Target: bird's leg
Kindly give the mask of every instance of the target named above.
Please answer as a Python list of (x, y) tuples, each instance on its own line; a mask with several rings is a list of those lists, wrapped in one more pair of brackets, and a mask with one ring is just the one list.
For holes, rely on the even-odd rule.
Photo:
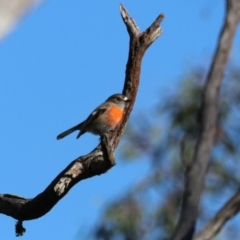
[(20, 221), (19, 219), (15, 226), (15, 230), (17, 238), (18, 236), (22, 236), (26, 231), (27, 230), (23, 227), (21, 219)]
[(101, 141), (103, 150), (105, 153), (107, 158), (111, 165), (112, 166), (113, 166), (117, 163), (115, 163), (115, 158), (114, 153), (112, 149), (112, 148), (108, 134), (105, 134), (101, 135)]

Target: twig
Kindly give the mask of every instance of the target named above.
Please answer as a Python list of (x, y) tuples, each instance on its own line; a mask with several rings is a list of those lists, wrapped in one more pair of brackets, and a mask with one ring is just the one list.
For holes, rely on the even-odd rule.
[(0, 0), (0, 41), (9, 33), (23, 15), (37, 4), (41, 2), (41, 0), (17, 0), (19, 1), (11, 0)]

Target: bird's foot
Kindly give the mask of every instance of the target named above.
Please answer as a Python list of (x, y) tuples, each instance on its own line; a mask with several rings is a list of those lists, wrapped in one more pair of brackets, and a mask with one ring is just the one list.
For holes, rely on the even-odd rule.
[(114, 152), (113, 152), (109, 137), (108, 136), (107, 134), (103, 134), (101, 137), (102, 146), (110, 163), (112, 167), (113, 166), (116, 164), (115, 159)]

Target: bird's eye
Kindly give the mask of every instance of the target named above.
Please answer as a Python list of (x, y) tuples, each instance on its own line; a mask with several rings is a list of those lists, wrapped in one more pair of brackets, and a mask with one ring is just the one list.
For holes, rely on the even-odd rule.
[(116, 100), (121, 101), (121, 98), (119, 97), (116, 98), (118, 99)]

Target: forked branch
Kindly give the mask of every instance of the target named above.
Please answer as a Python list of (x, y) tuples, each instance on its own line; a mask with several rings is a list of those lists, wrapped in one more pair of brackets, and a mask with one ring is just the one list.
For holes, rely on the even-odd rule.
[(121, 15), (126, 26), (130, 37), (129, 55), (126, 70), (126, 74), (123, 92), (131, 101), (124, 115), (124, 119), (119, 127), (115, 132), (111, 133), (105, 138), (105, 136), (101, 138), (101, 142), (92, 152), (73, 161), (52, 181), (46, 189), (34, 198), (26, 198), (9, 194), (4, 194), (0, 195), (0, 213), (10, 216), (18, 220), (16, 227), (16, 235), (22, 235), (25, 230), (22, 226), (22, 221), (35, 219), (40, 217), (50, 211), (59, 200), (64, 197), (69, 190), (76, 184), (82, 180), (104, 173), (114, 165), (114, 157), (113, 153), (119, 142), (123, 133), (134, 103), (138, 89), (140, 74), (141, 64), (143, 56), (148, 47), (153, 43), (155, 39), (161, 35), (162, 31), (161, 27), (159, 25), (164, 18), (163, 14), (159, 15), (158, 17), (146, 31), (141, 33), (136, 23), (129, 15), (126, 9), (120, 4), (120, 9)]

